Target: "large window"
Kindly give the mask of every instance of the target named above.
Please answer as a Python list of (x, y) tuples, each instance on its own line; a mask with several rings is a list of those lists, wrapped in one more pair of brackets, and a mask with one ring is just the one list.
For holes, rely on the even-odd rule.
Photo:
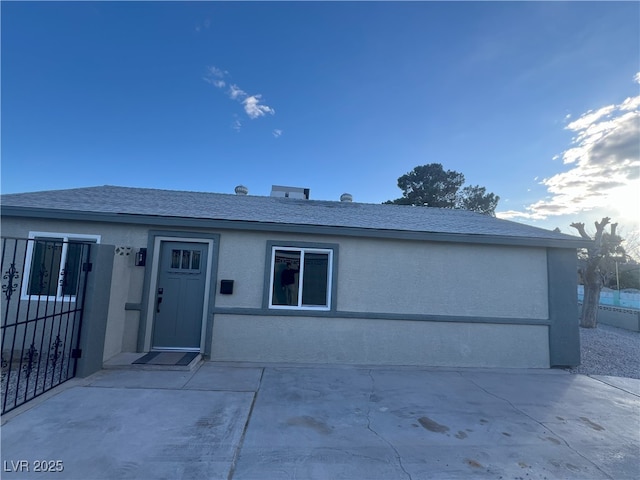
[(273, 246), (271, 258), (269, 308), (288, 308), (329, 310), (331, 306), (331, 288), (333, 261), (333, 251), (329, 249), (282, 247)]
[(23, 286), (23, 297), (30, 298), (34, 296), (71, 300), (77, 295), (78, 283), (84, 257), (86, 256), (87, 242), (98, 243), (99, 236), (77, 235), (73, 236), (42, 233), (31, 233), (27, 249), (27, 257), (25, 277), (26, 281)]

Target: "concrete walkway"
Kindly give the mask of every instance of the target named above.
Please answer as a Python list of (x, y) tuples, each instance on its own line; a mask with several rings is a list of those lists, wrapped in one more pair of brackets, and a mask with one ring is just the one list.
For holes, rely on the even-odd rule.
[[(44, 399), (2, 417), (2, 478), (75, 479), (418, 479), (640, 479), (640, 380), (605, 377), (590, 377), (552, 370), (451, 370), (402, 367), (357, 367), (219, 364), (206, 362), (193, 371), (105, 370), (83, 380), (73, 380)], [(33, 471), (42, 466), (64, 471), (44, 473)]]

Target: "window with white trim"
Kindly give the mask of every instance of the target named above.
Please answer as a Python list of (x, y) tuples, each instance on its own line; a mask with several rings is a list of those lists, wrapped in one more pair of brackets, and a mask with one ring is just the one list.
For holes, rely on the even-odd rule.
[(330, 310), (331, 306), (331, 290), (333, 259), (333, 249), (282, 247), (272, 246), (270, 278), (269, 308)]
[(77, 293), (80, 274), (88, 242), (99, 243), (100, 236), (92, 235), (78, 235), (47, 233), (30, 233), (26, 254), (25, 273), (22, 294), (23, 298), (28, 299), (36, 298), (73, 301)]

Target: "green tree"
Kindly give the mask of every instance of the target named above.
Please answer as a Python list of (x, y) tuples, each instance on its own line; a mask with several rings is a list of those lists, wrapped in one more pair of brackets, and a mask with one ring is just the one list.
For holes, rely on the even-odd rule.
[(410, 172), (398, 178), (397, 185), (403, 192), (403, 197), (385, 202), (390, 204), (422, 206), (457, 209), (463, 209), (495, 216), (495, 209), (500, 197), (492, 193), (486, 193), (486, 188), (478, 186), (468, 186), (461, 188), (465, 181), (465, 177), (462, 173), (452, 170), (445, 170), (441, 164), (433, 163), (416, 167)]
[(486, 193), (486, 188), (477, 185), (464, 187), (458, 196), (455, 208), (463, 209), (491, 215), (495, 217), (495, 210), (500, 197), (492, 193)]

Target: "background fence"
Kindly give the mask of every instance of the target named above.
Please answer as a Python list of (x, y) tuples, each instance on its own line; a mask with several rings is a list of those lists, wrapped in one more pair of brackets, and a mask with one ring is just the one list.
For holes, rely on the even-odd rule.
[[(619, 307), (635, 309), (640, 309), (640, 292), (620, 291), (609, 289), (603, 289), (600, 295), (600, 305), (614, 306)], [(578, 285), (578, 298), (579, 302), (583, 302), (584, 296), (584, 285)]]

